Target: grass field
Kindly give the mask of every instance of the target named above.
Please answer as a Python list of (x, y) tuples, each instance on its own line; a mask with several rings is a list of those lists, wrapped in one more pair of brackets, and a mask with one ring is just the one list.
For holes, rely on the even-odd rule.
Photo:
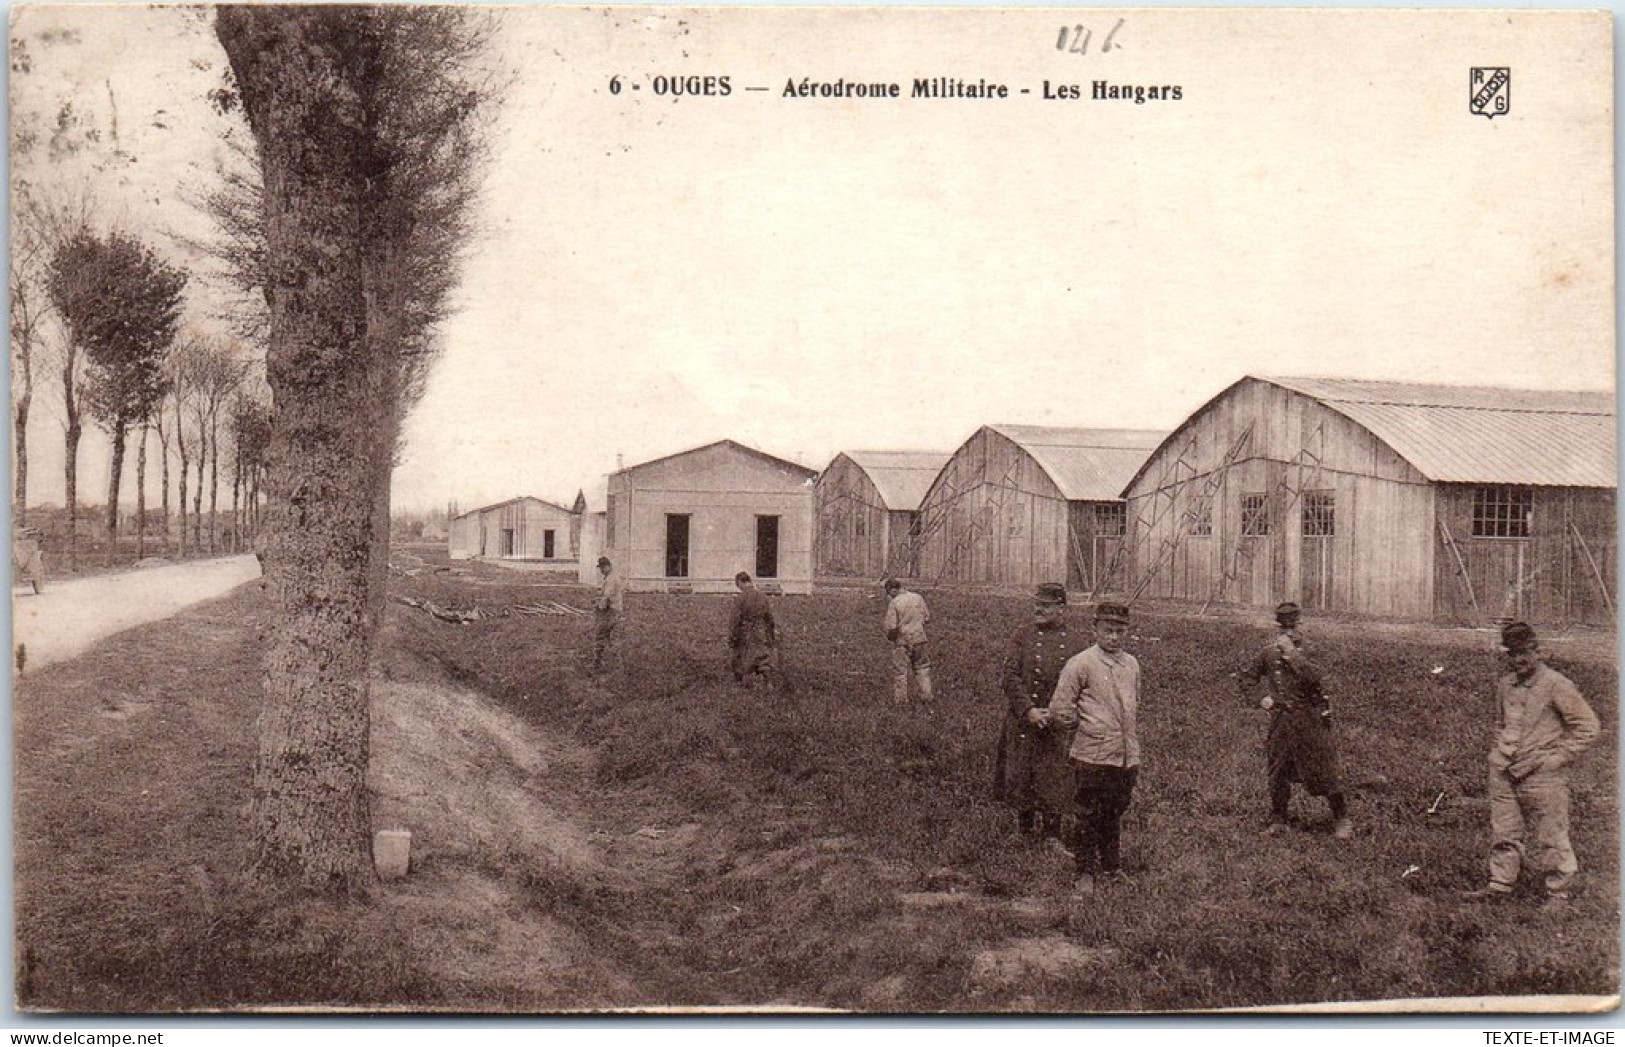
[(1599, 646), (1552, 642), (1553, 662), (1575, 679), (1605, 722), (1605, 739), (1573, 773), (1575, 840), (1590, 888), (1563, 911), (1545, 912), (1533, 896), (1499, 908), (1461, 903), (1457, 893), (1482, 882), (1488, 834), (1482, 771), (1492, 715), (1490, 637), (1338, 624), (1317, 638), (1331, 682), (1358, 837), (1333, 841), (1320, 805), (1298, 798), (1301, 832), (1263, 836), (1262, 714), (1239, 703), (1230, 674), (1265, 632), (1247, 621), (1139, 614), (1130, 645), (1145, 669), (1140, 721), (1145, 763), (1125, 828), (1126, 882), (1105, 885), (1086, 909), (1068, 905), (1068, 860), (1015, 839), (1012, 817), (989, 801), (1000, 658), (1028, 604), (1006, 596), (931, 593), (934, 666), (942, 700), (931, 709), (890, 706), (878, 594), (848, 589), (777, 600), (793, 694), (764, 702), (739, 689), (726, 670), (726, 599), (630, 595), (622, 665), (596, 681), (582, 673), (590, 618), (500, 615), (512, 605), (557, 600), (586, 607), (587, 593), (478, 568), (399, 579), (401, 593), (492, 616), (463, 627), (393, 604), (374, 700), (374, 824), (414, 830), (414, 874), (363, 899), (340, 903), (251, 895), (237, 881), (255, 709), (257, 588), (114, 639), (82, 658), (23, 679), (16, 700), (19, 993), (23, 1005), (104, 1011), (327, 1003), (525, 1011), (667, 1004), (837, 1007), (889, 1012), (1140, 1011), (1493, 995), (1617, 993), (1617, 669)]

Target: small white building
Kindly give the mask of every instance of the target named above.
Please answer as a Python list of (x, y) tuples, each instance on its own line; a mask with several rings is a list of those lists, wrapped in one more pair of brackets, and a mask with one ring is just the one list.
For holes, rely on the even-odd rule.
[(486, 559), (515, 560), (572, 565), (578, 560), (580, 515), (551, 502), (528, 496), (523, 496), (473, 510), (453, 518), (449, 528), (449, 555), (451, 559)]
[(604, 543), (612, 560), (633, 591), (732, 592), (735, 573), (749, 571), (767, 592), (804, 593), (811, 592), (815, 470), (726, 440), (626, 468), (609, 476)]

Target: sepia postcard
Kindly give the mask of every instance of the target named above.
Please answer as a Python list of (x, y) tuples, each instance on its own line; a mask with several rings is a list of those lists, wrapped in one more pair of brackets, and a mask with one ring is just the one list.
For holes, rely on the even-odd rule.
[(1608, 11), (1553, 10), (18, 4), (9, 10), (14, 1021), (42, 1025), (93, 1015), (740, 1013), (914, 1015), (1509, 1012), (1584, 1029), (1620, 1004), (1613, 26)]

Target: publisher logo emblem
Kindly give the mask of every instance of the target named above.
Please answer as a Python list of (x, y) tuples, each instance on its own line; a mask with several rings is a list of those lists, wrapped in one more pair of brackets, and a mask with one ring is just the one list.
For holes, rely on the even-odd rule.
[(1503, 67), (1472, 67), (1470, 74), (1469, 108), (1472, 113), (1482, 115), (1489, 119), (1508, 113), (1510, 108), (1510, 69)]

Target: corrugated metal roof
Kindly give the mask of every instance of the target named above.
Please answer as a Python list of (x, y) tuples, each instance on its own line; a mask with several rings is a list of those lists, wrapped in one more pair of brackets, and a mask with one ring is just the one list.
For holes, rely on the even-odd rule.
[(918, 510), (933, 481), (951, 456), (950, 452), (930, 451), (858, 450), (842, 452), (865, 472), (878, 491), (887, 510)]
[(1615, 394), (1597, 391), (1547, 391), (1315, 378), (1271, 378), (1258, 379), (1310, 396), (1369, 430), (1429, 479), (1438, 482), (1485, 483), (1613, 488), (1617, 487), (1617, 430)]
[(1020, 446), (1041, 465), (1069, 501), (1107, 501), (1121, 498), (1123, 490), (1150, 454), (1168, 434), (1164, 431), (1138, 430), (1116, 430), (1020, 425), (989, 425), (989, 429), (1006, 437)]

